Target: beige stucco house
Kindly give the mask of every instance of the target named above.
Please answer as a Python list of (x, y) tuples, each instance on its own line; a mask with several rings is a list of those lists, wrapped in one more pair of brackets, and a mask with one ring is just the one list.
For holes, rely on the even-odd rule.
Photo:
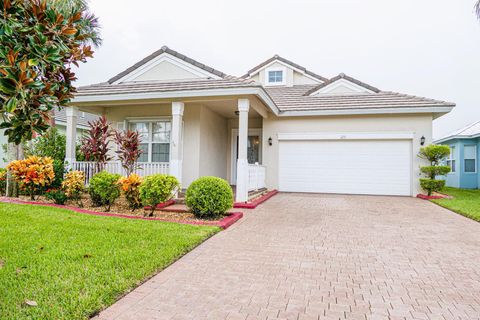
[(425, 98), (380, 90), (343, 74), (328, 79), (279, 56), (275, 56), (252, 69), (242, 77), (234, 77), (207, 66), (166, 47), (164, 47), (104, 83), (81, 87), (67, 112), (67, 160), (77, 169), (87, 168), (88, 164), (75, 162), (74, 156), (75, 126), (79, 111), (105, 115), (110, 122), (119, 129), (133, 129), (141, 132), (143, 153), (140, 160), (143, 166), (142, 175), (156, 172), (169, 173), (178, 177), (185, 188), (198, 177), (209, 175), (221, 177), (236, 185), (236, 201), (246, 201), (250, 190), (266, 188), (290, 192), (346, 193), (414, 196), (420, 191), (418, 182), (420, 161), (417, 154), (421, 145), (432, 142), (432, 120), (451, 111), (455, 104)]

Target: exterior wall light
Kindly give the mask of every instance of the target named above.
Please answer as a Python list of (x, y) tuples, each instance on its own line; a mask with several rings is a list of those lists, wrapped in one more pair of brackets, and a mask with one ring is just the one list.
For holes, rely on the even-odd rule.
[(422, 136), (420, 140), (421, 147), (422, 146), (426, 143), (425, 142), (426, 138), (423, 136)]
[(269, 146), (272, 146), (273, 142), (273, 140), (270, 136), (268, 139), (268, 142)]

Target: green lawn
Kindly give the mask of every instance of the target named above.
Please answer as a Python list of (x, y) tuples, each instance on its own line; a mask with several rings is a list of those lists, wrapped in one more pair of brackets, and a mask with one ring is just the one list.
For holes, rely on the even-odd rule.
[[(194, 226), (154, 221), (133, 220), (80, 214), (62, 209), (25, 205), (0, 204), (0, 319), (85, 319), (114, 302), (123, 294), (157, 272), (161, 270), (210, 236), (220, 230), (216, 227)], [(26, 306), (26, 300), (37, 302), (38, 306)]]
[(460, 189), (447, 187), (441, 192), (447, 194), (453, 197), (453, 199), (443, 199), (431, 200), (431, 201), (460, 214), (480, 222), (480, 190), (474, 190)]

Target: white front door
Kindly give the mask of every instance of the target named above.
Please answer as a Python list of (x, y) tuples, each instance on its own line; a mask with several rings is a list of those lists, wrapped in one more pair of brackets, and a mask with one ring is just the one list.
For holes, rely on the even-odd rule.
[(411, 141), (407, 140), (319, 140), (313, 141), (280, 141), (279, 146), (279, 191), (295, 192), (388, 195), (402, 195), (407, 196), (411, 195), (412, 167)]
[[(261, 129), (249, 129), (248, 133), (247, 148), (247, 159), (249, 164), (253, 164), (257, 163), (261, 164), (261, 160), (262, 140)], [(238, 154), (238, 130), (234, 129), (232, 132), (232, 144), (231, 179), (231, 184), (234, 185), (236, 184), (236, 174)]]

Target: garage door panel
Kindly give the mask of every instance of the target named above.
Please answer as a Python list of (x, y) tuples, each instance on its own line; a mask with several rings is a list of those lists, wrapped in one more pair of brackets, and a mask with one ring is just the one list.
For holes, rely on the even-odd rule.
[(382, 140), (368, 141), (281, 141), (279, 155), (279, 187), (280, 191), (303, 192), (340, 193), (365, 194), (410, 195), (411, 175), (411, 142), (406, 140), (380, 141)]

